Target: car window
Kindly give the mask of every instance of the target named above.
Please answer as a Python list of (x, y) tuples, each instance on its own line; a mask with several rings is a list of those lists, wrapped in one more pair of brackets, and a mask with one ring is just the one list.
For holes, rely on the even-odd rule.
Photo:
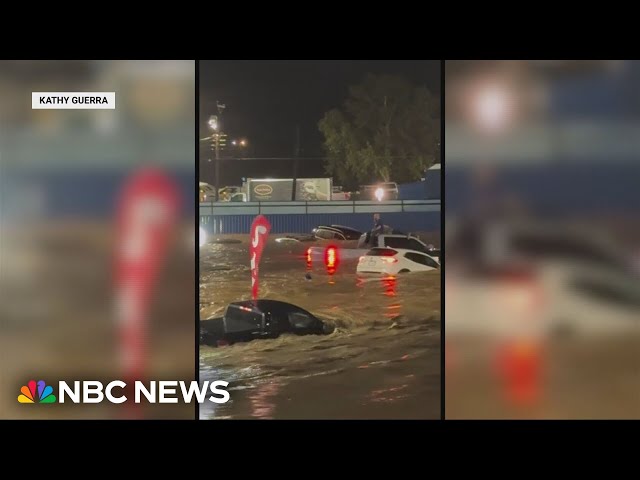
[(301, 312), (292, 312), (288, 314), (288, 319), (291, 326), (295, 329), (307, 329), (313, 327), (314, 323), (316, 322), (315, 319), (308, 314)]
[(426, 252), (426, 246), (422, 244), (422, 243), (414, 239), (409, 239), (409, 249), (410, 249), (427, 253)]
[(315, 233), (316, 237), (323, 239), (333, 239), (334, 237), (334, 232), (324, 229), (318, 229)]
[(596, 300), (605, 303), (609, 303), (636, 308), (640, 307), (640, 292), (634, 285), (624, 284), (616, 284), (612, 282), (608, 282), (603, 279), (582, 278), (580, 279), (575, 279), (572, 284), (572, 289), (577, 292), (586, 295), (592, 300)]
[(411, 250), (413, 249), (410, 244), (410, 240), (408, 238), (400, 237), (384, 237), (385, 246), (394, 248), (407, 249)]
[(341, 231), (342, 234), (344, 235), (345, 239), (359, 239), (362, 233), (354, 229), (349, 228), (345, 227), (337, 226), (333, 228), (335, 228)]
[(423, 256), (423, 258), (427, 265), (433, 268), (438, 269), (440, 268), (440, 265), (432, 258), (428, 256)]
[(439, 268), (437, 262), (428, 256), (419, 253), (407, 252), (405, 254), (405, 258), (417, 263), (428, 266), (435, 269)]
[(377, 249), (372, 249), (365, 254), (368, 256), (393, 256), (399, 253), (395, 250), (388, 248), (375, 248)]

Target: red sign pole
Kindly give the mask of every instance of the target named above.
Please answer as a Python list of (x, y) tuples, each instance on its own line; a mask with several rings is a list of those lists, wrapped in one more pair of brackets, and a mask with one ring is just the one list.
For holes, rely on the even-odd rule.
[(257, 300), (258, 296), (259, 282), (259, 265), (261, 258), (271, 227), (271, 226), (267, 218), (262, 215), (258, 215), (254, 220), (251, 227), (250, 260), (252, 283), (252, 296), (253, 300)]
[(176, 224), (178, 212), (178, 193), (173, 181), (162, 172), (154, 170), (144, 170), (135, 174), (127, 180), (119, 200), (116, 215), (116, 237), (115, 272), (114, 284), (116, 299), (116, 317), (119, 334), (121, 365), (128, 386), (132, 386), (134, 381), (142, 378), (146, 371), (148, 327), (148, 312), (154, 287), (161, 266), (165, 258), (170, 235)]

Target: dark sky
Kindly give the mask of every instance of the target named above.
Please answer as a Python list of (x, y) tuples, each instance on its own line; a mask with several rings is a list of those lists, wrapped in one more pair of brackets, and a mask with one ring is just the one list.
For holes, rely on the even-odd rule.
[[(221, 61), (200, 61), (200, 124), (201, 138), (210, 135), (206, 123), (209, 115), (217, 113), (216, 100), (226, 105), (222, 118), (223, 129), (228, 135), (229, 143), (232, 138), (246, 138), (249, 146), (244, 156), (257, 157), (293, 157), (296, 135), (296, 125), (300, 127), (300, 157), (319, 157), (323, 155), (322, 140), (317, 124), (327, 110), (340, 106), (347, 97), (349, 86), (360, 83), (366, 73), (398, 74), (426, 87), (436, 96), (440, 94), (440, 61), (411, 61), (402, 60), (376, 61), (319, 60), (307, 61)], [(279, 160), (229, 161), (221, 162), (221, 185), (240, 185), (240, 177), (280, 176), (289, 178), (292, 174), (292, 162)], [(213, 166), (206, 161), (212, 156), (204, 143), (200, 149), (201, 181), (213, 182)], [(300, 160), (299, 176), (323, 176), (322, 160)]]

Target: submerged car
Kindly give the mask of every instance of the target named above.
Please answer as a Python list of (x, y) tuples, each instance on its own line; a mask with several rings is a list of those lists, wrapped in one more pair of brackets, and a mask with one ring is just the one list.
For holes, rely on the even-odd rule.
[(307, 251), (308, 260), (315, 262), (327, 257), (327, 249), (332, 248), (337, 249), (339, 257), (344, 260), (355, 259), (367, 254), (372, 248), (387, 248), (407, 250), (424, 253), (440, 262), (440, 250), (430, 245), (424, 243), (419, 238), (412, 235), (398, 234), (381, 234), (372, 239), (370, 233), (362, 233), (359, 239), (357, 248), (339, 248), (335, 246), (316, 246), (310, 247)]
[(592, 334), (599, 337), (607, 334), (640, 333), (640, 275), (634, 269), (630, 258), (615, 241), (592, 230), (575, 230), (556, 224), (502, 224), (496, 223), (477, 228), (467, 226), (458, 229), (448, 240), (451, 262), (446, 280), (447, 334), (482, 335), (493, 337), (528, 334)]
[(235, 302), (228, 305), (223, 317), (216, 318), (200, 321), (200, 343), (208, 345), (216, 345), (220, 342), (232, 343), (252, 340), (259, 338), (276, 338), (282, 334), (289, 333), (299, 335), (331, 333), (332, 328), (306, 310), (286, 302), (265, 299), (263, 300)]
[(431, 245), (427, 245), (417, 237), (410, 234), (393, 232), (381, 234), (372, 239), (370, 232), (362, 234), (358, 243), (358, 248), (368, 248), (383, 247), (396, 248), (408, 250), (412, 250), (425, 253), (432, 257), (436, 257), (439, 261), (440, 254), (440, 250)]
[(313, 229), (312, 232), (316, 238), (326, 240), (358, 240), (362, 236), (362, 232), (349, 227), (338, 225), (332, 225), (328, 226), (322, 225)]
[(207, 241), (207, 234), (205, 230), (201, 227), (199, 227), (199, 246), (202, 247)]
[(438, 262), (432, 257), (422, 252), (411, 250), (387, 248), (373, 248), (360, 258), (357, 268), (357, 273), (381, 273), (393, 275), (403, 273), (437, 270), (440, 266)]

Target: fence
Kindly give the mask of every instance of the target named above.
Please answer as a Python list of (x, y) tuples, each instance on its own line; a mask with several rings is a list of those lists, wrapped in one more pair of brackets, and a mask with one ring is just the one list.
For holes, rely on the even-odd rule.
[(381, 214), (384, 223), (400, 230), (415, 232), (434, 232), (440, 230), (440, 201), (432, 200), (405, 200), (380, 202), (372, 201), (292, 202), (201, 203), (199, 210), (201, 226), (211, 233), (220, 234), (236, 234), (249, 233), (251, 223), (256, 215), (262, 214), (269, 218), (273, 233), (308, 233), (317, 225), (341, 224), (364, 231), (372, 228), (372, 214), (377, 213)]

